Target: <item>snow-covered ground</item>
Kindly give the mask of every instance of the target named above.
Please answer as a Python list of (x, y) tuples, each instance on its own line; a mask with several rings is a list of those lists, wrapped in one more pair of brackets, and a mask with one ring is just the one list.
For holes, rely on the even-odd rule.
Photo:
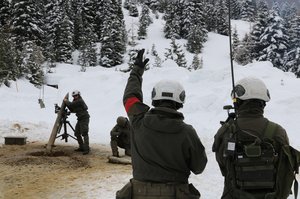
[[(65, 94), (75, 89), (80, 90), (85, 101), (88, 106), (91, 117), (90, 126), (90, 143), (95, 144), (104, 144), (109, 145), (111, 128), (115, 125), (116, 118), (121, 115), (126, 115), (122, 102), (122, 96), (129, 73), (119, 72), (119, 68), (125, 68), (126, 64), (110, 69), (100, 67), (88, 68), (86, 72), (80, 72), (80, 65), (59, 64), (52, 74), (47, 74), (47, 82), (53, 84), (58, 84), (58, 89), (46, 86), (41, 91), (22, 79), (12, 83), (11, 89), (4, 86), (0, 87), (0, 144), (4, 143), (3, 137), (13, 135), (26, 135), (28, 141), (39, 141), (47, 143), (56, 117), (54, 110), (54, 103), (60, 104)], [(202, 69), (191, 72), (183, 68), (179, 68), (171, 61), (165, 61), (162, 68), (153, 68), (154, 59), (150, 54), (151, 48), (154, 43), (160, 57), (164, 58), (165, 48), (170, 48), (170, 40), (163, 39), (163, 20), (154, 18), (154, 23), (150, 25), (148, 39), (139, 41), (136, 48), (145, 48), (148, 54), (144, 55), (150, 58), (150, 64), (152, 68), (144, 73), (143, 91), (145, 104), (151, 104), (150, 92), (155, 83), (162, 79), (174, 79), (182, 83), (186, 91), (186, 102), (181, 110), (185, 116), (185, 122), (193, 125), (206, 148), (208, 163), (204, 173), (196, 176), (192, 174), (190, 180), (201, 193), (203, 199), (214, 199), (220, 197), (223, 187), (223, 179), (211, 149), (214, 134), (220, 126), (219, 122), (226, 119), (227, 114), (223, 109), (224, 105), (231, 104), (230, 93), (232, 88), (230, 67), (228, 38), (214, 33), (209, 33), (207, 41), (201, 54), (204, 64)], [(260, 78), (266, 83), (271, 95), (271, 100), (265, 108), (265, 116), (271, 120), (280, 124), (287, 130), (291, 145), (300, 150), (300, 140), (298, 134), (300, 127), (300, 91), (300, 79), (296, 79), (292, 73), (285, 73), (273, 67), (270, 62), (259, 62), (240, 67), (235, 62), (234, 67), (235, 80), (248, 76), (254, 76)], [(112, 188), (105, 192), (108, 198), (113, 198), (115, 191), (121, 187), (126, 179), (108, 185)], [(240, 21), (232, 21), (241, 36), (249, 30), (250, 25)], [(103, 189), (93, 189), (93, 184), (100, 184), (96, 181), (85, 189), (94, 190), (90, 197), (103, 196)], [(137, 24), (137, 18), (128, 17), (125, 10), (126, 25), (128, 29)], [(46, 107), (41, 109), (38, 103), (38, 98), (44, 98)], [(190, 66), (193, 55), (186, 51), (186, 57)], [(72, 115), (68, 118), (72, 124), (76, 124), (76, 117)], [(184, 45), (186, 41), (181, 39), (178, 43)], [(72, 138), (69, 142), (75, 144)], [(64, 144), (59, 139), (57, 143)]]

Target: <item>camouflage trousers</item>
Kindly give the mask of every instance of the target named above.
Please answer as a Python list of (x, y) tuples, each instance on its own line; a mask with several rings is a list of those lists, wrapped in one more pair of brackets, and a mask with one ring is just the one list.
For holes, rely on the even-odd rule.
[(125, 185), (122, 189), (118, 191), (116, 195), (116, 199), (198, 199), (200, 198), (200, 194), (198, 190), (191, 184), (186, 184), (164, 183), (159, 183), (143, 182), (132, 179), (131, 180), (131, 181)]

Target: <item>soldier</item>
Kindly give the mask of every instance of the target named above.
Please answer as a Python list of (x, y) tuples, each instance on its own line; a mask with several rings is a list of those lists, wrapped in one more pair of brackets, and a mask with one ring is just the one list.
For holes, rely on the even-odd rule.
[(130, 125), (128, 119), (125, 117), (119, 116), (117, 119), (117, 123), (111, 131), (110, 133), (111, 137), (111, 143), (110, 141), (113, 156), (118, 157), (119, 157), (118, 147), (125, 149), (125, 155), (131, 156), (130, 137)]
[(280, 151), (282, 146), (290, 144), (285, 130), (279, 125), (270, 121), (263, 116), (265, 105), (270, 99), (269, 91), (261, 80), (249, 77), (239, 80), (234, 89), (235, 95), (232, 91), (232, 98), (236, 97), (235, 108), (236, 106), (236, 117), (229, 117), (216, 134), (212, 150), (214, 152), (222, 174), (225, 178), (222, 199), (273, 199), (277, 198), (283, 199), (288, 196), (278, 196), (278, 189), (281, 185), (276, 182), (279, 160), (278, 154), (281, 155)]
[(195, 130), (192, 126), (184, 123), (184, 115), (176, 110), (182, 108), (185, 100), (185, 92), (182, 86), (176, 81), (160, 81), (154, 87), (152, 93), (152, 104), (155, 108), (151, 109), (143, 103), (142, 84), (142, 78), (148, 59), (143, 60), (144, 49), (139, 51), (125, 89), (123, 100), (125, 108), (130, 120), (132, 131), (131, 137), (132, 147), (131, 146), (132, 157), (133, 179), (119, 191), (117, 193), (116, 198), (151, 199), (180, 199), (192, 199), (200, 198), (200, 193), (192, 184), (188, 184), (188, 179), (191, 171), (196, 174), (202, 173), (206, 165), (207, 161), (205, 150)]
[(81, 96), (80, 91), (76, 90), (75, 89), (72, 93), (73, 100), (71, 103), (66, 97), (64, 100), (65, 103), (68, 108), (72, 113), (76, 113), (77, 118), (77, 122), (75, 128), (75, 135), (77, 139), (79, 146), (80, 147), (74, 151), (78, 151), (83, 152), (83, 156), (84, 155), (88, 154), (90, 150), (89, 145), (89, 137), (88, 133), (89, 129), (89, 120), (90, 116), (88, 112), (88, 108)]

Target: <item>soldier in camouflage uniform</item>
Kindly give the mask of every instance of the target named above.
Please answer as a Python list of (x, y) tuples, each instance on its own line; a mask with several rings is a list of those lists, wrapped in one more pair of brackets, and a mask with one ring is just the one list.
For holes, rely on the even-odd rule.
[(76, 113), (77, 118), (77, 122), (75, 128), (75, 135), (77, 139), (79, 146), (80, 147), (74, 151), (78, 151), (83, 152), (83, 156), (84, 155), (88, 154), (90, 150), (89, 143), (89, 137), (88, 133), (89, 129), (89, 120), (90, 116), (88, 112), (88, 108), (81, 96), (80, 91), (76, 90), (72, 92), (73, 101), (71, 102), (66, 98), (64, 101), (69, 110), (73, 113)]
[[(241, 129), (238, 133), (242, 131), (247, 133), (240, 134), (235, 134), (241, 138), (246, 137), (255, 137), (264, 139), (266, 128), (268, 123), (272, 123), (274, 127), (273, 129), (271, 143), (274, 143), (275, 151), (278, 153), (283, 145), (288, 145), (289, 143), (288, 137), (285, 130), (280, 125), (271, 122), (263, 116), (265, 105), (270, 99), (269, 93), (264, 83), (260, 80), (256, 78), (246, 78), (239, 80), (234, 90), (236, 94), (231, 96), (236, 98), (236, 121), (233, 123), (228, 122), (224, 123), (215, 136), (215, 140), (213, 146), (213, 152), (215, 152), (217, 162), (218, 162), (221, 172), (225, 179), (222, 199), (275, 199), (276, 184), (275, 180), (271, 182), (271, 187), (267, 188), (261, 188), (264, 187), (268, 187), (264, 183), (268, 182), (265, 177), (259, 185), (259, 180), (257, 179), (263, 176), (255, 176), (258, 171), (253, 171), (253, 175), (245, 177), (249, 179), (252, 178), (252, 181), (258, 181), (258, 183), (251, 189), (240, 188), (247, 185), (246, 184), (242, 185), (234, 179), (236, 180), (238, 171), (233, 172), (236, 159), (231, 158), (227, 153), (228, 148), (231, 137), (237, 132), (232, 132), (232, 125), (234, 124), (236, 129), (237, 128)], [(253, 168), (254, 165), (249, 165), (249, 168)], [(266, 172), (262, 172), (267, 174), (268, 169), (266, 167)], [(246, 169), (243, 174), (246, 176)], [(250, 182), (247, 186), (251, 186)], [(238, 157), (242, 159), (242, 156)], [(270, 179), (273, 179), (272, 175)], [(279, 157), (275, 157), (275, 159)]]
[(123, 100), (125, 108), (130, 120), (132, 130), (131, 139), (131, 144), (133, 175), (133, 179), (118, 192), (116, 198), (151, 199), (195, 199), (200, 198), (200, 193), (193, 185), (188, 183), (188, 179), (191, 171), (195, 174), (199, 174), (203, 172), (207, 162), (205, 150), (195, 130), (192, 126), (185, 123), (183, 114), (177, 111), (180, 107), (182, 109), (185, 98), (185, 93), (183, 88), (177, 81), (160, 81), (154, 87), (152, 93), (152, 104), (154, 108), (150, 109), (150, 107), (143, 103), (142, 84), (142, 76), (146, 65), (149, 59), (143, 60), (144, 49), (139, 51), (125, 89)]
[(111, 143), (110, 141), (113, 156), (118, 157), (119, 157), (118, 147), (125, 149), (125, 155), (131, 156), (130, 137), (130, 124), (127, 118), (125, 117), (119, 116), (117, 119), (117, 123), (111, 131), (110, 133), (111, 137)]

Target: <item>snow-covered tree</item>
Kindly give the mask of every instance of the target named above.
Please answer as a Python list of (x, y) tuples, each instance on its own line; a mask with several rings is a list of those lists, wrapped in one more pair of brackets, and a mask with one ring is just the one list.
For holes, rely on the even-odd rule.
[(10, 33), (6, 30), (8, 29), (0, 29), (0, 85), (9, 81), (10, 80), (14, 80), (20, 76), (20, 72), (17, 65), (16, 60), (16, 50), (14, 49), (14, 45), (10, 38)]
[(188, 51), (192, 53), (200, 53), (202, 48), (203, 48), (203, 45), (205, 38), (206, 35), (203, 35), (203, 31), (201, 27), (202, 26), (196, 25), (193, 27), (192, 27), (188, 36), (187, 42), (187, 46), (186, 46)]
[(165, 49), (168, 51), (165, 54), (166, 59), (170, 59), (175, 61), (179, 67), (182, 67), (187, 68), (187, 63), (184, 52), (183, 51), (181, 45), (177, 44), (174, 37), (173, 39), (172, 37), (171, 42), (171, 48), (167, 49), (169, 48)]
[(216, 24), (216, 29), (217, 33), (224, 35), (228, 35), (229, 31), (229, 27), (228, 14), (228, 9), (226, 5), (226, 1), (224, 0), (220, 0), (218, 4), (217, 3), (216, 12), (217, 19)]
[(232, 33), (232, 58), (233, 60), (236, 54), (237, 50), (237, 49), (240, 44), (240, 43), (236, 27), (235, 27)]
[(11, 15), (10, 4), (8, 0), (1, 0), (0, 3), (0, 29), (6, 25), (9, 24), (10, 16)]
[(290, 41), (290, 49), (287, 53), (286, 62), (284, 66), (284, 68), (286, 71), (290, 71), (296, 74), (297, 77), (300, 77), (300, 36), (299, 38), (300, 32), (300, 16), (296, 16), (291, 22)]
[(105, 17), (103, 20), (108, 22), (104, 24), (102, 31), (102, 44), (100, 54), (100, 65), (104, 67), (112, 67), (123, 63), (123, 54), (125, 53), (126, 49), (127, 38), (123, 16), (123, 15), (119, 13), (123, 10), (120, 9), (121, 5), (119, 1), (112, 0), (111, 3), (115, 6), (109, 7), (111, 8), (104, 11), (106, 12)]
[(262, 35), (260, 40), (263, 45), (262, 53), (264, 53), (259, 57), (258, 61), (271, 61), (275, 67), (282, 69), (283, 69), (284, 62), (283, 58), (284, 54), (288, 49), (288, 42), (289, 38), (288, 37), (287, 32), (284, 26), (283, 19), (277, 15), (277, 12), (273, 10), (270, 14), (269, 16), (268, 23), (268, 27), (267, 27)]
[(255, 0), (245, 0), (242, 2), (241, 9), (241, 19), (247, 21), (253, 22), (255, 20), (256, 12), (256, 5)]
[(42, 29), (42, 16), (33, 0), (13, 0), (12, 3), (12, 9), (11, 26), (14, 40), (16, 44), (17, 50), (21, 51), (24, 45), (24, 42), (31, 41), (35, 43), (39, 46), (41, 46), (42, 41), (44, 32)]
[(148, 26), (152, 23), (152, 20), (149, 14), (150, 14), (150, 12), (148, 6), (144, 5), (143, 6), (140, 18), (139, 17), (139, 21), (138, 38), (141, 39), (145, 39), (147, 36), (147, 30)]
[(30, 49), (31, 47), (31, 50), (27, 52), (28, 54), (28, 59), (25, 64), (25, 66), (28, 72), (27, 73), (25, 77), (29, 80), (29, 82), (33, 84), (37, 87), (40, 87), (44, 82), (44, 73), (42, 68), (42, 64), (44, 60), (44, 56), (43, 58), (41, 47), (40, 47), (35, 44), (33, 42), (29, 48)]
[(249, 47), (251, 42), (248, 40), (251, 40), (247, 33), (242, 41), (241, 41), (239, 46), (237, 46), (236, 50), (233, 57), (236, 62), (242, 65), (245, 65), (251, 62), (250, 50), (251, 48)]
[(178, 0), (173, 2), (174, 1), (169, 2), (168, 7), (167, 5), (166, 11), (164, 16), (164, 20), (166, 21), (164, 28), (165, 37), (170, 39), (172, 38), (179, 39), (181, 38), (182, 20), (182, 15), (184, 8), (184, 4), (182, 0)]
[(58, 27), (55, 34), (56, 38), (54, 42), (55, 42), (54, 47), (55, 45), (56, 59), (59, 62), (71, 63), (72, 61), (72, 53), (74, 49), (73, 42), (73, 23), (72, 23), (67, 15), (65, 15), (63, 19), (59, 22)]
[(191, 65), (189, 69), (192, 70), (190, 69), (197, 70), (203, 68), (203, 59), (201, 58), (199, 58), (199, 54), (195, 54), (193, 58), (192, 64)]
[(97, 36), (96, 35), (92, 30), (92, 28), (90, 25), (85, 31), (85, 37), (83, 37), (82, 43), (80, 47), (80, 52), (78, 60), (78, 64), (82, 66), (81, 72), (82, 71), (83, 73), (86, 69), (86, 67), (95, 66), (97, 65), (97, 49), (95, 41)]
[(258, 59), (262, 54), (262, 50), (264, 49), (264, 45), (265, 44), (261, 43), (261, 37), (268, 25), (269, 10), (267, 4), (265, 0), (261, 0), (258, 2), (257, 19), (253, 26), (249, 36), (248, 48), (250, 55), (251, 59)]

